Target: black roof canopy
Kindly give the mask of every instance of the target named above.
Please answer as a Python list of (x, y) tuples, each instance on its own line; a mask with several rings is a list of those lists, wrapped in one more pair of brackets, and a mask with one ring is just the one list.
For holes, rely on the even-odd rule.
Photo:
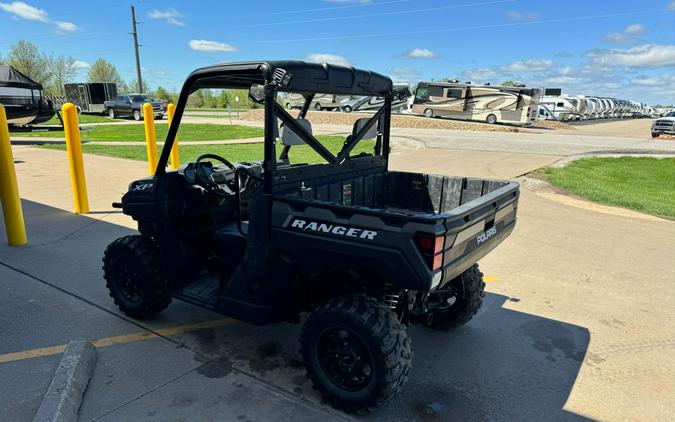
[(296, 92), (373, 96), (385, 96), (392, 92), (392, 82), (390, 78), (375, 72), (348, 67), (322, 63), (309, 63), (302, 61), (258, 61), (254, 62), (241, 62), (221, 64), (201, 68), (192, 72), (187, 81), (193, 80), (192, 91), (201, 88), (247, 88), (255, 84), (263, 85), (275, 81), (283, 91)]
[(42, 90), (42, 85), (34, 81), (26, 76), (22, 73), (10, 66), (4, 65), (0, 65), (0, 86), (6, 87), (10, 87), (34, 89)]

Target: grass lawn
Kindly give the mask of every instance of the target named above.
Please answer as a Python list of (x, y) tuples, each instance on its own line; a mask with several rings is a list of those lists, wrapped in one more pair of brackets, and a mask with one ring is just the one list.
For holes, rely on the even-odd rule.
[[(114, 120), (102, 115), (92, 114), (81, 114), (77, 116), (80, 124), (95, 123), (106, 123), (120, 121), (116, 119)], [(51, 119), (46, 122), (39, 124), (42, 125), (60, 125), (61, 123), (55, 114)]]
[[(227, 108), (203, 108), (187, 107), (183, 110), (186, 111), (193, 111), (191, 112), (200, 111), (221, 112), (227, 112)], [(240, 108), (239, 111), (241, 112), (245, 112), (251, 110), (248, 108)], [(233, 113), (234, 113), (238, 110), (232, 106), (231, 111)]]
[[(194, 124), (187, 123), (180, 126), (178, 136), (181, 142), (197, 141), (239, 139), (258, 137), (263, 137), (263, 130), (259, 128), (236, 125)], [(96, 126), (81, 135), (83, 140), (94, 141), (145, 141), (144, 124), (119, 124), (117, 125), (108, 125)], [(15, 133), (21, 136), (54, 137), (60, 138), (64, 137), (63, 131), (53, 131), (55, 132)], [(158, 141), (164, 141), (168, 130), (166, 122), (162, 123), (156, 122), (155, 128)]]
[(666, 216), (675, 217), (675, 158), (665, 158), (661, 159), (646, 157), (640, 158), (628, 157), (618, 158), (589, 158), (575, 161), (562, 168), (546, 168), (545, 174), (550, 183), (585, 198), (598, 202)]
[[(200, 155), (206, 153), (211, 153), (219, 155), (233, 162), (262, 160), (263, 156), (263, 144), (211, 145), (192, 145), (179, 143), (179, 151), (181, 163), (185, 163), (194, 160)], [(84, 144), (82, 149), (86, 153), (90, 153), (144, 161), (147, 159), (145, 146), (124, 146)], [(323, 163), (323, 159), (309, 146), (292, 146), (289, 156), (291, 163)], [(335, 154), (339, 151), (345, 139), (341, 136), (327, 135), (320, 135), (316, 137), (331, 151)], [(362, 152), (372, 153), (375, 140), (361, 141), (358, 146), (353, 150), (352, 155)], [(44, 145), (43, 148), (65, 150), (65, 145)], [(281, 145), (277, 144), (277, 152), (281, 152)]]

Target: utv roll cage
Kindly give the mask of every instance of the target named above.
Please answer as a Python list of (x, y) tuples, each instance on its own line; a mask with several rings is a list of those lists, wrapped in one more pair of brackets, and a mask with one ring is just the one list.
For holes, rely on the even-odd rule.
[[(314, 172), (310, 169), (319, 166), (322, 175), (338, 174), (347, 170), (352, 171), (362, 167), (382, 166), (386, 171), (388, 164), (392, 93), (393, 86), (390, 78), (374, 72), (328, 64), (307, 63), (302, 61), (265, 61), (232, 63), (210, 66), (198, 69), (190, 74), (184, 83), (156, 170), (156, 176), (165, 173), (169, 157), (189, 95), (199, 89), (249, 89), (249, 99), (264, 104), (264, 155), (262, 164), (264, 171), (264, 193), (272, 194), (276, 185), (285, 185), (297, 181)], [(300, 121), (305, 118), (315, 93), (329, 94), (385, 97), (384, 105), (371, 117), (356, 123), (352, 133), (346, 140), (340, 152), (336, 156), (310, 133)], [(276, 155), (276, 139), (279, 133), (278, 120), (325, 160), (328, 164), (310, 165), (298, 167), (286, 165), (291, 145), (285, 145), (280, 155)], [(305, 97), (305, 101), (296, 120), (276, 100), (278, 92), (299, 93)], [(366, 157), (350, 157), (350, 153), (364, 137), (372, 133), (376, 123), (378, 123), (374, 154), (367, 157), (368, 161), (359, 165), (359, 160)]]

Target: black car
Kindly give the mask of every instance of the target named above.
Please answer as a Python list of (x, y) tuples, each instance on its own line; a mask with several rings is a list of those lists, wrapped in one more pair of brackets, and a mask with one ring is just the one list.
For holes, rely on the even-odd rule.
[[(167, 308), (173, 297), (254, 324), (270, 324), (284, 321), (299, 322), (301, 313), (309, 313), (300, 337), (301, 351), (308, 374), (326, 401), (347, 412), (370, 413), (402, 388), (411, 369), (412, 347), (405, 326), (416, 322), (441, 330), (463, 325), (473, 317), (483, 302), (484, 284), (476, 262), (506, 238), (515, 226), (519, 187), (515, 182), (389, 171), (391, 103), (393, 96), (391, 79), (378, 73), (346, 67), (291, 61), (264, 61), (216, 65), (199, 69), (186, 78), (154, 177), (134, 181), (118, 206), (137, 221), (140, 234), (119, 238), (109, 245), (103, 257), (105, 279), (111, 295), (121, 310), (133, 318), (149, 318)], [(228, 158), (206, 153), (176, 172), (165, 168), (189, 94), (198, 89), (237, 89), (248, 88), (251, 100), (264, 105), (265, 139), (262, 161), (231, 163)], [(315, 93), (383, 97), (383, 105), (373, 116), (358, 120), (338, 151), (331, 151), (313, 135), (306, 115)], [(304, 94), (305, 102), (297, 117), (292, 116), (275, 100), (280, 92)], [(293, 162), (293, 148), (310, 146), (324, 161), (321, 165)], [(368, 152), (353, 153), (358, 144), (368, 144)]]

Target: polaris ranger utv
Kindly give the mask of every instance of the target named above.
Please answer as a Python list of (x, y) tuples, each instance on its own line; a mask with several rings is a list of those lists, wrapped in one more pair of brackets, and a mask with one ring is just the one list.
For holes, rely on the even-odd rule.
[[(348, 412), (367, 413), (382, 405), (403, 387), (411, 367), (412, 349), (405, 327), (414, 322), (442, 330), (467, 323), (481, 306), (485, 286), (476, 262), (506, 238), (515, 227), (519, 185), (512, 182), (389, 171), (392, 81), (383, 75), (353, 68), (296, 61), (269, 61), (223, 64), (198, 69), (189, 75), (182, 90), (154, 177), (132, 182), (119, 207), (137, 222), (140, 234), (118, 238), (107, 247), (103, 259), (106, 284), (117, 306), (132, 318), (148, 318), (166, 309), (173, 297), (251, 324), (271, 324), (284, 321), (299, 322), (301, 313), (309, 313), (301, 332), (300, 349), (309, 377), (327, 402)], [(197, 89), (248, 88), (250, 99), (264, 105), (264, 155), (259, 162), (230, 162), (226, 157), (206, 153), (175, 172), (165, 168), (189, 95)], [(315, 93), (385, 98), (382, 107), (371, 116), (357, 120), (343, 144), (331, 151), (312, 134), (311, 125), (305, 118)], [(295, 118), (275, 100), (279, 92), (304, 94), (305, 103)], [(318, 165), (292, 161), (293, 148), (312, 149), (324, 162)], [(361, 142), (361, 153), (353, 152)]]

